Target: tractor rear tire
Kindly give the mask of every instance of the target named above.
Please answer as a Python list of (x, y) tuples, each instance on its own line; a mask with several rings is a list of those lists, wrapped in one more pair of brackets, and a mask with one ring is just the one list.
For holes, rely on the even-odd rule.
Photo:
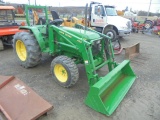
[(72, 86), (78, 81), (79, 75), (78, 69), (77, 66), (72, 59), (66, 56), (60, 55), (62, 56), (59, 56), (54, 59), (53, 60), (51, 64), (51, 71), (53, 79), (57, 82), (60, 86), (68, 88)]
[(4, 50), (4, 46), (2, 40), (0, 40), (0, 51)]
[(19, 32), (14, 35), (13, 42), (13, 47), (17, 57), (15, 58), (17, 58), (19, 63), (20, 63), (20, 65), (26, 68), (34, 67), (35, 66), (39, 64), (41, 60), (41, 56), (42, 57), (39, 45), (33, 34), (32, 34), (28, 32)]

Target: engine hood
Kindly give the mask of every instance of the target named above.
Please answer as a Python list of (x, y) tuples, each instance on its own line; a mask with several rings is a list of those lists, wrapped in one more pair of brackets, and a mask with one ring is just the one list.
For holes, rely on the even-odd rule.
[(99, 39), (100, 37), (100, 35), (96, 33), (90, 31), (86, 31), (81, 29), (72, 28), (68, 27), (62, 27), (62, 29), (80, 38), (85, 38), (87, 40)]
[(117, 26), (118, 28), (125, 27), (129, 27), (127, 25), (130, 20), (122, 17), (120, 16), (107, 16), (107, 23), (110, 24)]

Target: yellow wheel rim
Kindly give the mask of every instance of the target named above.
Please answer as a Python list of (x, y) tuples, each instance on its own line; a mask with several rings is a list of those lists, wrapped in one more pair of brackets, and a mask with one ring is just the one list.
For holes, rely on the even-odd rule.
[(25, 61), (27, 57), (27, 51), (25, 45), (21, 40), (17, 40), (16, 45), (16, 52), (21, 61)]
[(68, 74), (65, 68), (60, 64), (56, 64), (54, 67), (54, 73), (57, 78), (60, 82), (66, 82), (68, 78)]

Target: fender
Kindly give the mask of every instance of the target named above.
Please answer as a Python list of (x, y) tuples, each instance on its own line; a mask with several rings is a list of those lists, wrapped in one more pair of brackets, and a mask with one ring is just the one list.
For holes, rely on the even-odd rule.
[(119, 35), (117, 27), (111, 24), (106, 24), (103, 28), (102, 33), (104, 34), (106, 29), (114, 29), (118, 36), (118, 33)]
[(38, 43), (40, 47), (41, 51), (44, 51), (46, 47), (45, 46), (45, 41), (43, 40), (43, 36), (42, 35), (38, 29), (37, 27), (31, 26), (33, 27), (27, 26), (20, 26), (19, 28), (20, 30), (23, 29), (31, 31), (35, 37), (38, 42)]

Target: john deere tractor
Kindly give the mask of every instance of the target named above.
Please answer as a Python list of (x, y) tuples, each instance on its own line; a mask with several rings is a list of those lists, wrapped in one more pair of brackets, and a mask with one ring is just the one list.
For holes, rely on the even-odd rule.
[[(88, 94), (85, 100), (85, 104), (97, 111), (109, 116), (112, 114), (126, 94), (129, 89), (132, 85), (136, 78), (136, 76), (130, 66), (128, 60), (123, 61), (121, 64), (117, 64), (114, 59), (113, 49), (111, 43), (111, 39), (107, 36), (86, 27), (80, 25), (76, 25), (75, 28), (61, 26), (63, 19), (56, 19), (50, 22), (49, 22), (47, 14), (47, 8), (44, 6), (26, 6), (25, 9), (28, 26), (20, 26), (20, 29), (25, 29), (27, 32), (20, 32), (14, 35), (13, 42), (14, 50), (20, 65), (26, 68), (34, 67), (40, 63), (42, 55), (42, 53), (47, 53), (55, 57), (51, 63), (51, 70), (53, 78), (58, 84), (62, 86), (67, 88), (72, 86), (76, 83), (79, 78), (79, 72), (76, 64), (84, 64), (86, 71), (87, 79), (88, 77), (89, 90)], [(28, 15), (28, 9), (32, 8), (44, 9), (45, 13), (46, 25), (38, 25), (30, 26)], [(100, 68), (108, 66), (109, 72), (104, 76), (100, 76), (97, 72)]]

